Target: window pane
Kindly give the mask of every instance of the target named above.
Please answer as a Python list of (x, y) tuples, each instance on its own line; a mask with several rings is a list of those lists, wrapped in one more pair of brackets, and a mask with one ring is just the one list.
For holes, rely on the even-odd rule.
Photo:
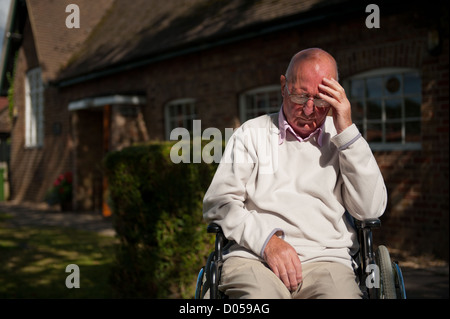
[(351, 101), (352, 113), (352, 117), (355, 122), (362, 122), (364, 117), (364, 113), (363, 102), (362, 100), (353, 100)]
[(176, 108), (173, 106), (169, 106), (169, 108), (168, 106), (169, 110), (168, 114), (169, 112), (169, 117), (171, 118), (175, 117), (176, 113)]
[(389, 119), (397, 119), (401, 118), (402, 115), (401, 110), (401, 100), (399, 99), (391, 99), (385, 101), (386, 118)]
[(42, 146), (43, 138), (44, 129), (43, 125), (44, 117), (43, 111), (44, 103), (44, 92), (40, 68), (36, 68), (28, 72), (26, 76), (26, 88), (25, 123), (25, 141), (27, 147)]
[(257, 111), (256, 113), (257, 115), (258, 116), (266, 114), (268, 110), (268, 98), (267, 94), (263, 93), (259, 94), (258, 93), (255, 97), (255, 104)]
[(402, 128), (401, 123), (386, 123), (385, 127), (386, 129), (386, 142), (400, 142), (402, 141), (402, 137), (401, 128)]
[(269, 112), (276, 112), (279, 110), (281, 103), (280, 94), (279, 96), (278, 92), (272, 92), (270, 95), (270, 107)]
[(377, 124), (369, 123), (367, 126), (366, 138), (368, 142), (382, 142), (382, 131), (381, 124)]
[(405, 142), (420, 142), (421, 130), (420, 122), (418, 121), (415, 121), (411, 122), (406, 122), (405, 125)]
[(189, 115), (191, 121), (197, 118), (197, 113), (196, 115), (195, 107), (193, 103), (189, 104), (189, 110), (190, 108)]
[(251, 95), (246, 95), (246, 102), (245, 107), (246, 105), (245, 111), (246, 109), (245, 116), (246, 116), (245, 120), (251, 118), (252, 116), (253, 96)]
[(174, 102), (175, 103), (168, 106), (168, 111), (167, 113), (169, 117), (167, 122), (169, 126), (168, 128), (169, 132), (175, 128), (179, 128), (183, 127), (189, 130), (192, 129), (193, 121), (196, 117), (195, 108), (195, 103), (189, 102), (183, 102), (178, 103)]
[(404, 93), (407, 94), (417, 94), (417, 95), (421, 94), (421, 79), (418, 73), (409, 73), (404, 75)]
[(173, 130), (175, 128), (180, 127), (179, 123), (175, 120), (171, 120), (170, 123), (170, 130)]
[(193, 129), (193, 121), (191, 120), (186, 120), (185, 123), (185, 127), (188, 131), (192, 131)]
[(249, 119), (254, 118), (258, 116), (279, 111), (281, 103), (281, 98), (280, 91), (278, 85), (266, 89), (268, 90), (260, 89), (255, 93), (250, 92), (245, 94), (245, 104), (240, 107), (245, 109), (242, 115), (246, 117), (241, 120), (245, 121)]
[(367, 119), (381, 119), (382, 117), (382, 113), (381, 100), (370, 100), (372, 101), (367, 101)]
[(367, 90), (367, 95), (369, 98), (374, 97), (381, 97), (383, 92), (383, 87), (382, 78), (380, 77), (372, 77), (374, 78), (369, 78), (366, 80)]
[(397, 74), (385, 77), (385, 85), (384, 87), (386, 96), (396, 96), (400, 95), (402, 91), (401, 88), (401, 76)]
[(360, 98), (364, 97), (364, 80), (362, 79), (359, 79), (351, 81), (351, 89), (350, 91), (351, 97), (356, 97)]
[(263, 96), (261, 94), (257, 94), (256, 96), (255, 94), (255, 104), (258, 109), (264, 108), (265, 106), (265, 102)]
[(180, 118), (181, 116), (182, 118), (183, 112), (183, 105), (181, 104), (177, 104), (179, 105), (175, 105), (176, 112), (176, 116)]
[(405, 98), (405, 116), (406, 118), (413, 117), (420, 117), (421, 115), (421, 98), (419, 97), (415, 98)]

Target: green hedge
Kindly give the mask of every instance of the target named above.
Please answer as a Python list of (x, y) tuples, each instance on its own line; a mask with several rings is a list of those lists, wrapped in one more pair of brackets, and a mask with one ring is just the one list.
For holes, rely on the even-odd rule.
[(113, 221), (120, 243), (117, 248), (115, 265), (112, 271), (111, 281), (118, 298), (190, 298), (194, 296), (196, 277), (208, 254), (213, 248), (214, 237), (206, 233), (206, 225), (202, 218), (202, 200), (218, 164), (195, 163), (187, 164), (183, 163), (173, 164), (170, 158), (170, 151), (173, 143), (155, 143), (150, 145), (129, 147), (121, 151), (108, 154), (104, 160), (105, 173), (108, 179), (110, 204), (113, 212)]

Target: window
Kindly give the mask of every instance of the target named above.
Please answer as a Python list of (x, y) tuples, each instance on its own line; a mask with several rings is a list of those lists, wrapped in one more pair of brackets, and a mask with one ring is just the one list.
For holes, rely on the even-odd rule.
[(345, 81), (344, 85), (352, 106), (352, 118), (370, 145), (373, 150), (421, 149), (421, 78), (418, 71), (410, 69), (391, 68), (389, 69), (380, 69), (355, 76)]
[(171, 102), (166, 106), (165, 111), (165, 117), (166, 137), (167, 141), (170, 137), (170, 134), (173, 129), (180, 127), (186, 128), (188, 131), (192, 131), (193, 127), (193, 120), (197, 118), (195, 107), (195, 99), (185, 98), (187, 99), (181, 99), (175, 100)]
[(254, 118), (258, 116), (270, 113), (278, 112), (281, 106), (282, 101), (281, 96), (280, 85), (270, 85), (272, 86), (267, 86), (248, 91), (244, 93), (240, 96), (240, 119), (242, 123), (249, 119)]
[(44, 133), (43, 124), (44, 91), (40, 68), (36, 68), (27, 72), (25, 87), (25, 147), (39, 147), (43, 145), (43, 137)]

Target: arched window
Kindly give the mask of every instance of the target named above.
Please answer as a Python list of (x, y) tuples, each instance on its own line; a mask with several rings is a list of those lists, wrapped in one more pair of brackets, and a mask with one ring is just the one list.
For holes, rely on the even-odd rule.
[(282, 102), (281, 96), (280, 85), (271, 85), (257, 88), (246, 92), (240, 95), (240, 119), (242, 123), (249, 119), (254, 118), (258, 116), (279, 111)]
[(168, 103), (165, 108), (165, 129), (166, 127), (165, 135), (167, 140), (169, 140), (171, 131), (176, 128), (185, 128), (189, 131), (192, 131), (193, 127), (193, 120), (197, 118), (196, 110), (195, 105), (195, 99), (188, 98), (174, 100)]
[(421, 105), (422, 101), (421, 82), (421, 76), (417, 70), (401, 68), (384, 68), (363, 73), (350, 77), (344, 81), (344, 86), (352, 106), (352, 118), (370, 145), (373, 150), (402, 150), (407, 149), (412, 150), (421, 148)]
[(25, 147), (40, 147), (43, 145), (44, 135), (44, 120), (43, 116), (44, 100), (44, 87), (41, 75), (41, 68), (37, 67), (27, 72), (25, 80)]

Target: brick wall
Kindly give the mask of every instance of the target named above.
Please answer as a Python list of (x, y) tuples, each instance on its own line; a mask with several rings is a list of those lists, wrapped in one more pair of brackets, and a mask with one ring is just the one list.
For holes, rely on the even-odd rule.
[(59, 174), (72, 169), (70, 126), (67, 107), (60, 104), (58, 92), (55, 88), (47, 88), (44, 93), (44, 143), (43, 147), (25, 148), (25, 81), (27, 71), (40, 65), (36, 54), (32, 31), (29, 22), (25, 26), (23, 43), (18, 53), (14, 83), (14, 116), (11, 134), (11, 161), (10, 165), (11, 177), (11, 199), (19, 201), (43, 201), (45, 194)]
[[(365, 15), (337, 19), (270, 34), (239, 42), (164, 61), (104, 78), (64, 88), (50, 90), (49, 107), (50, 113), (58, 117), (64, 126), (63, 134), (53, 138), (54, 144), (45, 143), (44, 151), (60, 162), (58, 167), (91, 167), (90, 174), (77, 174), (78, 178), (88, 179), (92, 174), (91, 180), (78, 181), (80, 189), (77, 196), (86, 201), (86, 207), (93, 207), (89, 200), (96, 191), (92, 168), (100, 156), (88, 155), (89, 150), (95, 149), (102, 137), (98, 129), (99, 119), (90, 111), (76, 111), (71, 113), (72, 123), (66, 123), (67, 106), (70, 101), (96, 96), (133, 93), (146, 95), (147, 104), (141, 108), (146, 132), (151, 140), (164, 140), (164, 107), (171, 100), (190, 97), (196, 99), (197, 112), (202, 122), (202, 129), (209, 127), (225, 128), (239, 126), (239, 94), (260, 86), (278, 84), (280, 75), (284, 73), (290, 59), (298, 50), (308, 47), (321, 47), (333, 54), (338, 62), (341, 80), (358, 73), (382, 67), (405, 67), (418, 69), (422, 76), (422, 149), (418, 151), (377, 151), (375, 155), (387, 184), (389, 195), (388, 209), (382, 219), (383, 226), (375, 238), (380, 242), (416, 253), (429, 253), (448, 259), (448, 39), (446, 35), (442, 53), (436, 56), (430, 55), (427, 50), (427, 35), (432, 26), (429, 19), (413, 20), (417, 13), (405, 12), (382, 16), (381, 29), (367, 29), (364, 24)], [(28, 185), (33, 173), (44, 180), (43, 186), (51, 183), (50, 170), (41, 161), (39, 166), (19, 167), (15, 173), (16, 182), (22, 178)], [(76, 144), (74, 164), (65, 156), (66, 148), (61, 144), (61, 150), (54, 147), (60, 141), (68, 143), (83, 135), (85, 143)], [(43, 190), (33, 192), (29, 188), (22, 193), (23, 198), (39, 199)], [(51, 136), (49, 125), (58, 119), (52, 120), (46, 110), (46, 139)], [(24, 151), (15, 146), (16, 156), (24, 156)], [(14, 129), (19, 132), (23, 129), (18, 119)], [(21, 64), (22, 70), (26, 61), (22, 57)]]

